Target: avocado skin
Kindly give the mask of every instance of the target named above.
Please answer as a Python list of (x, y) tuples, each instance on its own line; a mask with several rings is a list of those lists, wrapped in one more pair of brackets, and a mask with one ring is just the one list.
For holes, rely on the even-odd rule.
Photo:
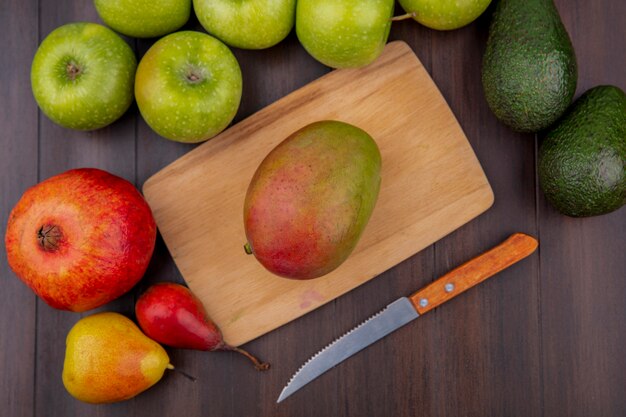
[(626, 203), (626, 96), (622, 90), (613, 86), (599, 86), (589, 90), (575, 102), (571, 109), (556, 126), (548, 133), (539, 150), (538, 161), (538, 173), (540, 185), (549, 202), (555, 206), (561, 213), (575, 217), (593, 216), (608, 213), (618, 209)]
[(577, 80), (577, 67), (575, 54), (569, 37), (552, 0), (500, 0), (492, 17), (486, 49), (483, 59), (482, 80), (485, 96), (489, 106), (498, 119), (513, 129), (520, 132), (536, 132), (547, 128), (563, 114), (571, 102), (575, 92)]

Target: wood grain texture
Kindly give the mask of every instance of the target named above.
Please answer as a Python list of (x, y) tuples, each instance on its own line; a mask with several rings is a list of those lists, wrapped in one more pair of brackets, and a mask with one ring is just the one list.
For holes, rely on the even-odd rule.
[[(454, 32), (436, 32), (409, 21), (393, 23), (390, 39), (407, 41), (434, 80), (458, 120), (479, 159), (497, 198), (492, 209), (395, 267), (337, 299), (247, 344), (246, 348), (274, 365), (270, 371), (261, 375), (236, 355), (168, 349), (174, 364), (200, 378), (195, 384), (172, 373), (137, 398), (119, 404), (92, 406), (79, 403), (65, 392), (60, 379), (66, 333), (80, 315), (54, 311), (38, 300), (8, 269), (3, 250), (0, 256), (0, 416), (66, 417), (151, 416), (221, 417), (238, 416), (434, 417), (438, 416), (613, 417), (626, 415), (626, 355), (626, 316), (623, 312), (626, 295), (626, 208), (598, 218), (570, 219), (555, 212), (545, 201), (535, 182), (535, 152), (541, 136), (515, 134), (497, 121), (485, 104), (479, 74), (489, 18), (488, 12), (476, 22)], [(77, 133), (56, 127), (38, 114), (30, 92), (29, 68), (37, 43), (57, 25), (79, 20), (98, 21), (91, 1), (51, 0), (7, 0), (0, 6), (0, 21), (4, 36), (0, 46), (0, 207), (2, 232), (9, 210), (27, 187), (55, 173), (81, 166), (103, 167), (140, 184), (194, 147), (164, 140), (149, 130), (134, 107), (121, 120), (109, 128), (93, 133)], [(346, 361), (279, 405), (274, 404), (279, 392), (296, 369), (315, 352), (398, 297), (405, 296), (494, 245), (517, 230), (539, 237), (540, 247), (536, 253), (460, 297), (420, 318)], [(555, 0), (576, 49), (579, 66), (578, 94), (596, 85), (610, 83), (626, 89), (626, 24), (626, 1)], [(235, 123), (330, 71), (307, 55), (292, 32), (287, 40), (266, 51), (235, 51), (245, 77), (242, 104)], [(154, 281), (183, 281), (163, 242), (160, 238), (147, 275), (130, 294), (102, 308), (131, 316), (134, 299)], [(155, 40), (131, 41), (140, 57)], [(193, 17), (186, 28), (202, 30)]]
[[(143, 185), (144, 194), (151, 206), (161, 234), (188, 285), (205, 305), (209, 314), (219, 327), (228, 343), (238, 345), (256, 338), (320, 306), (389, 269), (479, 215), (493, 204), (493, 194), (477, 160), (456, 120), (422, 65), (405, 42), (389, 43), (375, 64), (356, 70), (338, 70), (294, 92), (229, 129), (154, 175)], [(376, 140), (382, 155), (382, 181), (380, 195), (372, 216), (354, 252), (337, 270), (315, 280), (286, 280), (273, 275), (241, 250), (244, 237), (242, 215), (245, 193), (254, 172), (265, 155), (291, 133), (312, 122), (327, 119), (341, 120), (362, 128)]]
[(515, 233), (500, 244), (476, 257), (455, 268), (424, 288), (417, 291), (408, 298), (421, 316), (434, 309), (471, 288), (477, 285), (530, 255), (536, 250), (538, 243), (534, 237), (521, 233)]
[[(540, 298), (542, 317), (541, 339), (543, 351), (543, 369), (545, 415), (554, 417), (577, 416), (613, 417), (626, 415), (626, 321), (624, 302), (626, 298), (626, 207), (599, 217), (579, 219), (563, 216), (547, 203), (543, 195), (539, 190), (537, 213), (541, 234), (540, 263), (541, 283)], [(603, 2), (603, 7), (584, 7), (572, 8), (569, 1), (557, 0), (557, 5), (576, 49), (579, 73), (576, 97), (596, 85), (614, 84), (626, 92), (626, 29), (623, 23), (626, 15), (626, 2)]]
[[(445, 306), (421, 318), (420, 329), (416, 335), (428, 345), (429, 372), (435, 407), (430, 413), (437, 415), (456, 415), (460, 409), (467, 416), (504, 415), (540, 416), (541, 412), (540, 346), (535, 342), (539, 334), (539, 312), (536, 303), (538, 281), (537, 268), (537, 254), (500, 273), (497, 279), (482, 284), (479, 289), (467, 293)], [(493, 187), (496, 200), (493, 207), (482, 216), (436, 244), (432, 280), (501, 241), (514, 232), (524, 232), (538, 237), (534, 211), (534, 145), (531, 136), (514, 133), (497, 121), (485, 102), (482, 89), (480, 63), (485, 46), (492, 5), (489, 10), (472, 25), (453, 32), (433, 32), (431, 45), (433, 65), (433, 77), (465, 130)]]
[[(0, 5), (0, 26), (4, 30), (0, 74), (0, 234), (3, 243), (9, 212), (25, 190), (38, 182), (38, 139), (37, 108), (30, 91), (30, 61), (38, 45), (38, 1), (9, 0)], [(0, 319), (0, 415), (20, 417), (31, 417), (34, 413), (35, 388), (36, 298), (32, 292), (10, 272), (3, 244), (0, 256), (0, 303), (2, 315)]]

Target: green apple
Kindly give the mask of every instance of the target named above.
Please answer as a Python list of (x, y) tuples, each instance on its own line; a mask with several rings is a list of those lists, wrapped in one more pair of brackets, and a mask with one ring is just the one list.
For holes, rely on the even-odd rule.
[(225, 129), (235, 116), (240, 103), (242, 91), (242, 74), (237, 60), (227, 46), (217, 39), (207, 34), (193, 31), (184, 31), (171, 34), (159, 40), (149, 49), (140, 62), (137, 71), (135, 85), (136, 100), (141, 114), (150, 127), (160, 135), (174, 141), (193, 143), (207, 140)]
[(122, 34), (133, 37), (142, 38), (158, 37), (175, 31), (185, 24), (189, 19), (191, 8), (191, 0), (94, 0), (95, 7), (102, 20), (110, 27)]
[(262, 49), (270, 47), (278, 43), (288, 35), (294, 25), (296, 0), (193, 0), (194, 9), (198, 19), (207, 32), (217, 37), (230, 46), (246, 49)]
[(414, 19), (425, 26), (433, 29), (442, 30), (450, 30), (459, 28), (470, 23), (483, 13), (491, 2), (491, 0), (399, 0), (400, 5), (408, 13), (415, 13)]
[(394, 0), (298, 0), (296, 10), (296, 33), (302, 45), (314, 58), (326, 65), (334, 68), (355, 67), (363, 66), (372, 62), (380, 55), (388, 38), (394, 6)]
[(31, 84), (34, 97), (44, 114), (56, 123), (65, 127), (80, 130), (91, 130), (103, 127), (118, 119), (129, 107), (133, 99), (133, 85), (137, 62), (133, 52), (123, 39), (106, 27), (93, 23), (71, 23), (57, 28), (46, 37), (35, 54), (31, 69)]

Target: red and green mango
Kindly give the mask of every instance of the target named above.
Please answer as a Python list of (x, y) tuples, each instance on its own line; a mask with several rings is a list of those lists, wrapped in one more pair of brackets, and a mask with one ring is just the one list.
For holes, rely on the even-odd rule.
[(337, 121), (319, 121), (306, 126), (295, 132), (273, 149), (260, 164), (249, 185), (244, 206), (244, 224), (247, 238), (246, 251), (253, 254), (266, 269), (279, 276), (295, 279), (310, 279), (322, 276), (332, 271), (345, 261), (355, 247), (373, 211), (380, 187), (381, 155), (376, 143), (368, 133), (352, 125)]

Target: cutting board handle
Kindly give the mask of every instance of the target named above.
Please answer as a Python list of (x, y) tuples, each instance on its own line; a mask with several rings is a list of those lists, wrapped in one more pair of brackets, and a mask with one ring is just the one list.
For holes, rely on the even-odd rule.
[(410, 296), (411, 301), (420, 315), (426, 313), (515, 263), (525, 258), (534, 252), (538, 245), (537, 239), (522, 233), (515, 233), (503, 242), (495, 247), (456, 268)]

